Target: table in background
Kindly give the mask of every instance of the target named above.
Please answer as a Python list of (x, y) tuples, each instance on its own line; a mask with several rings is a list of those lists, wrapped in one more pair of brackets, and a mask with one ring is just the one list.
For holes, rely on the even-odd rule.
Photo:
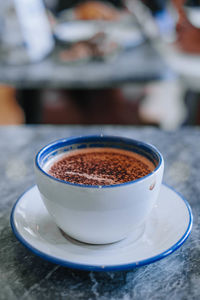
[(158, 80), (166, 80), (175, 76), (171, 69), (167, 65), (155, 49), (148, 43), (146, 42), (136, 47), (123, 51), (111, 59), (104, 61), (94, 61), (70, 64), (59, 63), (56, 59), (57, 48), (49, 57), (39, 63), (21, 66), (11, 66), (3, 64), (0, 56), (0, 82), (13, 85), (20, 91), (21, 102), (24, 107), (27, 114), (27, 123), (42, 123), (39, 112), (40, 108), (40, 100), (39, 91), (46, 88), (67, 89), (98, 89), (118, 87), (128, 83), (142, 84)]
[[(14, 127), (0, 127), (0, 188), (1, 192), (0, 213), (0, 299), (98, 299), (106, 300), (115, 299), (168, 299), (172, 300), (185, 299), (200, 299), (200, 254), (199, 250), (200, 240), (200, 204), (199, 200), (200, 190), (200, 128), (183, 128), (179, 131), (170, 133), (161, 131), (155, 128), (148, 127), (98, 126), (24, 126)], [(183, 195), (189, 202), (193, 211), (194, 219), (194, 225), (191, 235), (182, 247), (169, 256), (152, 264), (128, 271), (98, 273), (74, 270), (59, 266), (43, 260), (32, 253), (17, 241), (11, 230), (9, 220), (11, 208), (21, 193), (34, 184), (33, 158), (38, 150), (47, 143), (58, 138), (67, 137), (77, 135), (96, 134), (98, 133), (109, 134), (125, 136), (146, 141), (151, 143), (158, 147), (163, 154), (165, 161), (165, 168), (164, 181)]]

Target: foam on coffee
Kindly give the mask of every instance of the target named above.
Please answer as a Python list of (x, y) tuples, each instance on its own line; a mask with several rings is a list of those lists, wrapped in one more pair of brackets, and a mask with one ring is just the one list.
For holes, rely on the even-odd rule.
[(89, 148), (74, 150), (68, 152), (57, 156), (49, 162), (45, 167), (45, 171), (56, 178), (69, 182), (87, 185), (110, 185), (119, 184), (132, 181), (140, 178), (150, 173), (155, 169), (155, 165), (145, 157), (134, 152), (120, 149), (102, 147), (104, 148)]

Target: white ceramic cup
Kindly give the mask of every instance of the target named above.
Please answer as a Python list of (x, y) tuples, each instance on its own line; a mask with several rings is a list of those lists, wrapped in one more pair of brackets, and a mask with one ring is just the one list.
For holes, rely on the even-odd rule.
[[(35, 163), (35, 172), (37, 185), (44, 203), (48, 211), (59, 228), (73, 238), (86, 243), (99, 244), (111, 243), (122, 240), (130, 234), (135, 232), (136, 237), (141, 233), (141, 228), (154, 206), (157, 199), (162, 181), (164, 166), (164, 161), (160, 152), (153, 146), (143, 142), (122, 137), (108, 136), (85, 136), (79, 137), (68, 138), (56, 141), (42, 148), (36, 156)], [(45, 166), (49, 161), (53, 157), (62, 153), (76, 149), (84, 148), (87, 147), (110, 147), (123, 149), (135, 152), (144, 156), (156, 165), (153, 172), (137, 180), (121, 184), (105, 186), (91, 186), (71, 183), (60, 180), (48, 174), (45, 170)]]

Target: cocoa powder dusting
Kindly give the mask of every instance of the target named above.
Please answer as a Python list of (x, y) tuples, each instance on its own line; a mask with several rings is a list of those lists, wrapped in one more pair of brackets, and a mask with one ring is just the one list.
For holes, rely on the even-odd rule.
[(123, 183), (132, 181), (140, 178), (150, 173), (153, 169), (150, 162), (148, 164), (138, 158), (138, 154), (136, 159), (132, 154), (128, 155), (127, 154), (128, 151), (118, 150), (106, 150), (95, 148), (95, 151), (90, 150), (90, 152), (84, 152), (84, 150), (77, 150), (73, 151), (68, 155), (63, 156), (60, 160), (57, 161), (50, 167), (49, 174), (57, 178), (68, 182), (81, 184), (88, 185), (110, 185)]

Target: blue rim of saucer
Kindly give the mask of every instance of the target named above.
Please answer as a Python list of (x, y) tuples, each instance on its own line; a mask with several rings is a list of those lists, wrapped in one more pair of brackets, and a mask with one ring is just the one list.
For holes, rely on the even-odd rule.
[[(90, 143), (90, 148), (95, 147), (103, 147), (107, 145), (107, 147), (111, 147), (121, 149), (123, 149), (136, 152), (143, 155), (147, 155), (147, 152), (153, 157), (145, 156), (153, 162), (157, 161), (157, 164), (155, 168), (152, 172), (141, 178), (137, 179), (133, 181), (112, 185), (104, 185), (100, 188), (111, 188), (120, 186), (124, 186), (137, 183), (149, 177), (158, 172), (161, 166), (164, 161), (163, 157), (159, 150), (154, 146), (148, 143), (137, 140), (124, 137), (104, 135), (89, 135), (87, 136), (83, 136), (71, 137), (57, 140), (50, 143), (40, 149), (37, 154), (35, 158), (35, 165), (39, 170), (41, 172), (46, 175), (50, 179), (61, 183), (78, 187), (87, 188), (93, 188), (91, 189), (99, 188), (99, 185), (87, 185), (69, 182), (56, 178), (45, 172), (41, 165), (42, 165), (43, 159), (49, 154), (55, 151), (71, 145), (71, 146), (81, 144), (86, 144)], [(81, 149), (86, 147), (82, 145), (78, 145), (76, 149)], [(103, 144), (103, 142), (108, 143), (108, 142), (112, 143), (109, 146), (106, 144)], [(136, 148), (141, 150), (137, 152)], [(143, 149), (144, 153), (141, 153)]]
[(167, 184), (163, 183), (163, 185), (167, 187), (177, 194), (181, 198), (185, 204), (187, 208), (189, 215), (189, 219), (188, 226), (185, 232), (181, 238), (172, 246), (168, 249), (157, 255), (144, 260), (134, 262), (126, 264), (118, 265), (109, 265), (105, 266), (95, 265), (89, 265), (85, 264), (75, 263), (55, 257), (39, 250), (26, 241), (22, 236), (18, 230), (15, 224), (14, 217), (15, 210), (17, 205), (24, 195), (32, 189), (35, 185), (27, 189), (17, 200), (12, 209), (10, 217), (10, 222), (12, 230), (17, 239), (28, 249), (35, 254), (43, 259), (55, 264), (56, 264), (73, 269), (77, 269), (79, 270), (104, 272), (111, 271), (121, 271), (130, 270), (134, 268), (139, 267), (153, 263), (162, 259), (168, 256), (182, 246), (189, 236), (191, 232), (193, 224), (193, 216), (191, 208), (189, 204), (185, 198), (178, 192)]

